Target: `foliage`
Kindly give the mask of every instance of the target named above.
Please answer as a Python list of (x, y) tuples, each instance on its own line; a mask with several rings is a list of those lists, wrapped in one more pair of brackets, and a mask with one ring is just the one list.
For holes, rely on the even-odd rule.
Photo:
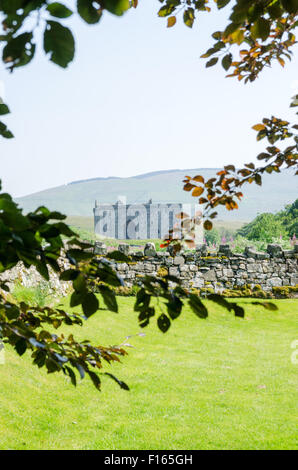
[(282, 238), (286, 236), (294, 237), (297, 232), (298, 226), (298, 198), (292, 205), (288, 205), (285, 210), (275, 214), (267, 213), (261, 214), (252, 221), (251, 223), (247, 224), (236, 233), (244, 237), (250, 240), (256, 240), (272, 242), (273, 238)]
[[(33, 361), (38, 367), (46, 367), (48, 373), (61, 371), (70, 377), (72, 383), (76, 384), (75, 369), (79, 372), (82, 379), (87, 373), (95, 386), (100, 389), (100, 379), (93, 369), (101, 370), (103, 361), (110, 363), (119, 360), (118, 356), (123, 356), (127, 353), (120, 347), (112, 347), (92, 346), (89, 342), (83, 343), (77, 342), (71, 334), (66, 338), (62, 335), (55, 335), (48, 327), (53, 327), (57, 329), (62, 325), (82, 325), (85, 318), (94, 313), (98, 308), (98, 301), (95, 295), (85, 286), (83, 277), (80, 271), (80, 263), (92, 259), (92, 255), (86, 251), (90, 246), (83, 243), (75, 237), (73, 232), (61, 221), (66, 217), (56, 212), (51, 212), (42, 206), (35, 211), (25, 216), (8, 194), (2, 193), (0, 197), (0, 273), (12, 268), (21, 260), (26, 267), (34, 266), (45, 280), (49, 279), (48, 265), (56, 272), (61, 273), (61, 278), (72, 280), (74, 288), (73, 305), (82, 305), (84, 316), (77, 314), (71, 314), (57, 307), (53, 308), (48, 306), (42, 307), (34, 302), (32, 306), (23, 301), (19, 302), (11, 301), (8, 294), (9, 290), (7, 283), (1, 281), (0, 288), (0, 331), (3, 341), (12, 345), (20, 356), (27, 350), (31, 350)], [(93, 265), (93, 269), (99, 278), (117, 285), (122, 284), (117, 276), (110, 268)], [(73, 270), (66, 274), (60, 266), (58, 258), (64, 253), (65, 257), (77, 271)], [(63, 235), (69, 238), (68, 245), (65, 249), (62, 239)], [(119, 380), (120, 387), (128, 387)]]
[[(271, 66), (272, 62), (278, 61), (283, 68), (286, 59), (290, 60), (292, 55), (292, 48), (296, 43), (294, 32), (298, 24), (297, 18), (298, 6), (297, 0), (276, 0), (272, 1), (264, 0), (235, 0), (233, 4), (232, 12), (229, 18), (231, 22), (221, 31), (217, 31), (212, 34), (215, 43), (202, 57), (208, 59), (206, 67), (214, 66), (221, 60), (222, 66), (226, 72), (232, 67), (233, 71), (227, 76), (236, 77), (240, 80), (245, 79), (245, 83), (255, 80), (263, 69)], [(168, 28), (176, 25), (176, 15), (183, 13), (183, 20), (186, 26), (192, 27), (197, 15), (201, 12), (210, 12), (209, 0), (187, 0), (160, 0), (163, 5), (159, 11), (159, 16), (168, 18), (167, 22)], [(232, 0), (214, 0), (219, 10), (230, 5)], [(234, 51), (239, 53), (240, 59), (234, 57)]]
[(296, 200), (293, 204), (286, 206), (285, 210), (277, 214), (277, 217), (281, 218), (282, 221), (289, 235), (292, 237), (296, 236), (297, 233), (298, 235), (298, 199), (296, 199)]
[(162, 240), (160, 239), (147, 239), (143, 240), (135, 239), (131, 239), (128, 241), (122, 241), (118, 239), (105, 237), (96, 234), (92, 231), (76, 227), (71, 225), (70, 227), (79, 238), (86, 241), (90, 242), (99, 241), (103, 242), (107, 247), (111, 247), (116, 248), (118, 247), (120, 243), (126, 243), (134, 248), (139, 250), (143, 249), (145, 245), (149, 242), (153, 242), (157, 251), (164, 251), (160, 247)]
[(272, 242), (273, 237), (285, 236), (286, 232), (285, 228), (280, 220), (276, 218), (274, 214), (269, 213), (265, 213), (258, 216), (250, 223), (244, 226), (238, 233), (249, 240), (259, 240), (268, 242)]
[(211, 245), (216, 244), (220, 242), (220, 234), (218, 230), (214, 228), (212, 230), (208, 231), (205, 232), (205, 240), (208, 245)]
[[(249, 240), (239, 235), (237, 235), (230, 244), (232, 250), (236, 253), (243, 253), (246, 247), (252, 247), (259, 251), (266, 251), (268, 243), (267, 241), (259, 240)], [(269, 243), (274, 243), (280, 245), (283, 250), (292, 250), (295, 243), (295, 240), (289, 238), (283, 237), (278, 236), (277, 238), (272, 238)]]

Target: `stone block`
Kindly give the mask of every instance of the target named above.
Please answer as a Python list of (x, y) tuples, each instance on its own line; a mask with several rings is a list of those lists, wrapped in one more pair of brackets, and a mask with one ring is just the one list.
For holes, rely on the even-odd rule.
[(155, 257), (156, 255), (156, 249), (154, 243), (150, 242), (147, 242), (144, 248), (144, 256), (151, 257)]
[(234, 274), (232, 269), (223, 269), (223, 276), (226, 277), (233, 277)]
[(295, 251), (293, 250), (283, 250), (283, 254), (286, 259), (295, 258)]
[(192, 286), (195, 288), (200, 288), (204, 287), (205, 282), (204, 281), (203, 279), (197, 278), (193, 281)]
[(203, 276), (206, 282), (207, 281), (215, 281), (217, 280), (216, 273), (214, 270), (209, 270), (209, 271), (203, 274)]
[(96, 241), (94, 245), (94, 254), (97, 255), (106, 255), (107, 253), (107, 249), (106, 245), (102, 242), (98, 241)]
[(257, 271), (256, 264), (254, 263), (247, 265), (247, 272), (250, 273), (255, 272)]
[(118, 251), (119, 251), (124, 254), (128, 256), (131, 252), (131, 248), (128, 244), (120, 243), (118, 246)]
[(277, 287), (282, 286), (282, 279), (279, 278), (279, 277), (276, 277), (268, 279), (267, 284), (268, 286), (273, 287)]
[(282, 249), (280, 245), (276, 244), (268, 244), (267, 248), (267, 252), (273, 257), (281, 256), (282, 254)]
[(178, 276), (179, 274), (178, 268), (176, 267), (171, 266), (169, 269), (169, 275), (174, 276)]
[(190, 264), (192, 265), (189, 265), (189, 270), (192, 272), (197, 272), (198, 270), (198, 266), (194, 265)]
[(185, 260), (183, 256), (176, 256), (175, 258), (174, 256), (173, 262), (174, 266), (181, 266), (185, 264)]

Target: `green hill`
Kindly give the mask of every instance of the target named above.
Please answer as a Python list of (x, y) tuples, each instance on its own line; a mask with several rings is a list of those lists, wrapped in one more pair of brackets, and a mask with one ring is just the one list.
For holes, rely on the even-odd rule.
[[(183, 191), (183, 185), (182, 181), (185, 175), (192, 175), (201, 174), (207, 179), (214, 176), (218, 169), (205, 168), (201, 169), (171, 170), (159, 171), (127, 178), (110, 177), (106, 178), (96, 178), (74, 182), (25, 196), (21, 198), (17, 198), (17, 202), (27, 211), (33, 210), (40, 205), (45, 205), (51, 209), (59, 210), (67, 215), (78, 216), (92, 216), (95, 200), (106, 203), (114, 203), (119, 196), (126, 196), (128, 203), (143, 203), (151, 199), (155, 202), (179, 202), (188, 203), (196, 201), (188, 193)], [(267, 212), (275, 212), (282, 209), (285, 205), (291, 203), (296, 199), (298, 191), (297, 177), (294, 177), (294, 172), (287, 170), (280, 174), (264, 175), (263, 180), (263, 186), (249, 185), (244, 189), (245, 196), (238, 211), (228, 212), (224, 210), (219, 211), (220, 218), (226, 220), (239, 220), (248, 221), (253, 219), (258, 213)]]

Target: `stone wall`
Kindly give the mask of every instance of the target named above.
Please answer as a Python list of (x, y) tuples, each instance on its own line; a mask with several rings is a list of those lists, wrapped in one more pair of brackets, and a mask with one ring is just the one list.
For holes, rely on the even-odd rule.
[[(15, 267), (5, 272), (0, 275), (0, 280), (7, 282), (12, 292), (15, 285), (19, 284), (26, 288), (29, 288), (39, 286), (45, 289), (48, 295), (54, 298), (60, 298), (67, 295), (70, 291), (72, 283), (64, 281), (60, 281), (59, 276), (50, 266), (49, 269), (49, 281), (46, 281), (39, 273), (33, 265), (28, 270), (20, 261)], [(59, 264), (63, 266), (64, 269), (68, 269), (71, 265), (65, 260), (59, 260)]]
[[(172, 257), (170, 252), (156, 252), (153, 243), (148, 243), (143, 250), (135, 252), (129, 245), (120, 244), (118, 250), (131, 257), (131, 262), (111, 262), (128, 287), (137, 283), (140, 276), (146, 275), (163, 275), (167, 273), (180, 279), (183, 286), (189, 288), (211, 288), (218, 292), (228, 289), (238, 288), (250, 284), (252, 288), (258, 284), (264, 291), (270, 292), (273, 287), (292, 286), (298, 286), (298, 244), (291, 250), (282, 250), (279, 245), (268, 245), (266, 253), (258, 252), (251, 248), (247, 248), (243, 254), (232, 253), (228, 245), (221, 245), (219, 251), (216, 255), (208, 256), (205, 245), (192, 252), (185, 252)], [(8, 280), (12, 287), (17, 280), (25, 287), (32, 287), (45, 282), (35, 268), (26, 269), (20, 262), (15, 268), (0, 275), (1, 280)], [(70, 292), (71, 286), (69, 282), (61, 282), (58, 275), (50, 269), (49, 293), (57, 297), (62, 297)], [(107, 253), (107, 247), (101, 242), (96, 242), (94, 252), (103, 258)], [(63, 261), (65, 270), (70, 267), (68, 261)]]
[[(156, 252), (153, 244), (148, 243), (145, 247), (144, 252), (130, 253), (131, 248), (127, 245), (119, 245), (119, 250), (131, 255), (132, 262), (128, 263), (112, 263), (116, 269), (128, 285), (132, 285), (138, 281), (139, 275), (157, 275), (167, 270), (168, 274), (178, 277), (184, 287), (204, 288), (212, 288), (218, 292), (227, 289), (238, 288), (250, 284), (252, 288), (257, 284), (265, 291), (271, 291), (272, 287), (293, 286), (298, 285), (298, 244), (291, 250), (282, 250), (279, 245), (268, 245), (266, 253), (258, 252), (251, 248), (247, 248), (243, 254), (232, 253), (228, 245), (221, 245), (219, 252), (209, 257), (204, 246), (193, 252), (185, 252), (173, 257), (169, 252)], [(96, 246), (101, 255), (105, 255), (105, 246)]]

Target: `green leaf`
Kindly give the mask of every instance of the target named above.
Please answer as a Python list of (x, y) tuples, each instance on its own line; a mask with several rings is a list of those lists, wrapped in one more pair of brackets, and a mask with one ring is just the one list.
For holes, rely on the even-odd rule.
[(131, 258), (126, 255), (123, 253), (119, 251), (114, 251), (110, 253), (106, 256), (108, 258), (116, 261), (127, 262), (131, 261)]
[(5, 115), (10, 113), (10, 111), (7, 105), (3, 104), (0, 104), (0, 115)]
[(222, 33), (219, 31), (217, 31), (213, 33), (212, 36), (215, 40), (220, 40), (221, 38)]
[(290, 13), (294, 13), (294, 14), (298, 12), (298, 0), (283, 0), (281, 1), (282, 5), (286, 11)]
[(94, 1), (90, 0), (78, 0), (77, 3), (77, 9), (79, 14), (83, 20), (89, 24), (94, 24), (98, 23), (101, 18), (102, 14), (102, 10), (93, 6)]
[(66, 18), (72, 15), (73, 13), (71, 10), (64, 5), (58, 2), (54, 2), (47, 6), (47, 11), (53, 16), (59, 18)]
[(231, 22), (226, 28), (224, 32), (223, 37), (226, 38), (233, 33), (238, 30), (239, 26), (240, 26), (239, 23), (237, 23)]
[(14, 137), (12, 133), (8, 130), (6, 125), (2, 122), (0, 120), (0, 135), (4, 138), (12, 138)]
[(257, 185), (261, 186), (262, 184), (262, 179), (261, 175), (257, 174), (255, 176), (255, 181)]
[(15, 348), (18, 355), (22, 356), (26, 351), (27, 347), (27, 343), (25, 339), (21, 338), (22, 339), (19, 339), (15, 345)]
[(76, 377), (74, 372), (70, 367), (66, 366), (64, 366), (64, 367), (68, 374), (71, 380), (71, 382), (75, 387), (77, 383), (76, 381)]
[(21, 66), (25, 65), (31, 61), (34, 55), (35, 51), (35, 44), (32, 43), (32, 39), (33, 37), (32, 33), (23, 33), (18, 36), (11, 38), (9, 38), (7, 43), (3, 50), (2, 57), (4, 63), (11, 64), (10, 67), (12, 68)]
[(224, 8), (230, 1), (231, 0), (217, 0), (217, 5), (218, 9)]
[(215, 57), (211, 59), (206, 63), (206, 68), (214, 66), (218, 61), (218, 57)]
[(21, 8), (23, 3), (24, 3), (24, 0), (1, 0), (0, 5), (1, 3), (1, 11), (3, 11), (8, 14), (14, 14), (16, 11), (17, 10)]
[(84, 294), (76, 292), (73, 292), (70, 299), (70, 306), (73, 307), (77, 306), (81, 304), (84, 298)]
[(186, 25), (191, 28), (192, 28), (194, 21), (195, 17), (194, 10), (193, 8), (188, 8), (188, 9), (184, 11), (183, 18), (185, 25)]
[(171, 324), (170, 319), (164, 314), (162, 314), (158, 317), (157, 322), (158, 328), (164, 333), (170, 328)]
[(222, 60), (222, 65), (225, 70), (226, 70), (227, 72), (230, 67), (232, 63), (233, 57), (231, 53), (230, 53), (226, 55), (225, 55)]
[(83, 379), (85, 375), (85, 371), (81, 364), (77, 362), (76, 361), (75, 366), (79, 372), (81, 379)]
[(172, 2), (171, 4), (167, 4), (161, 7), (158, 13), (158, 16), (163, 17), (169, 16), (174, 11), (176, 7), (179, 3), (178, 1), (176, 2)]
[(68, 269), (60, 274), (60, 280), (67, 281), (73, 281), (78, 276), (79, 272), (79, 271), (71, 269)]
[(44, 48), (45, 52), (50, 54), (50, 60), (60, 66), (66, 68), (71, 61), (72, 61), (74, 57), (75, 47), (74, 39), (71, 31), (59, 23), (54, 21), (47, 21), (47, 25), (44, 34)]
[(104, 8), (108, 10), (109, 12), (118, 16), (122, 16), (130, 7), (130, 5), (129, 0), (104, 0), (103, 2)]
[(78, 292), (83, 293), (87, 291), (86, 281), (84, 276), (81, 272), (74, 280), (73, 282), (73, 286), (76, 292)]
[(122, 278), (109, 266), (105, 264), (101, 264), (100, 268), (98, 270), (98, 276), (100, 280), (115, 287), (119, 286), (124, 285)]
[(49, 215), (49, 219), (59, 220), (63, 220), (66, 219), (67, 216), (61, 213), (56, 211), (51, 211)]
[(96, 294), (90, 293), (89, 292), (86, 296), (85, 294), (82, 304), (83, 311), (85, 316), (88, 318), (95, 313), (99, 308), (99, 304), (98, 300), (95, 295)]
[(261, 17), (260, 16), (255, 22), (251, 28), (251, 34), (254, 40), (255, 39), (261, 38), (264, 42), (267, 39), (270, 33), (270, 21), (267, 20)]
[(79, 249), (69, 249), (66, 254), (70, 256), (72, 258), (77, 262), (81, 261), (85, 261), (91, 259), (93, 255), (90, 253), (83, 251)]
[(48, 269), (46, 263), (45, 263), (41, 261), (37, 261), (36, 266), (37, 271), (39, 272), (42, 277), (48, 281), (49, 281), (49, 274)]
[(58, 223), (51, 224), (59, 231), (59, 234), (64, 235), (68, 237), (76, 236), (75, 232), (73, 232), (68, 225), (62, 222), (58, 222)]

